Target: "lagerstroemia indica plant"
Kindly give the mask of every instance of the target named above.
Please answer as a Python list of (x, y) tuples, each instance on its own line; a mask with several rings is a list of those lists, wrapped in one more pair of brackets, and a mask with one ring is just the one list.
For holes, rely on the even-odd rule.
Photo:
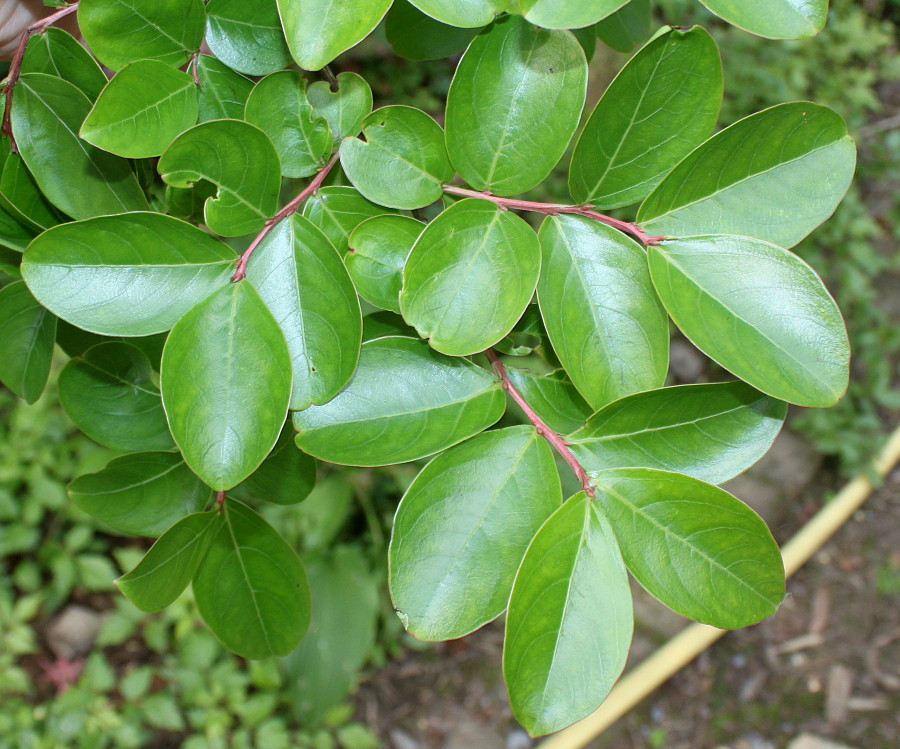
[[(301, 560), (250, 505), (300, 502), (314, 485), (317, 462), (375, 467), (432, 457), (397, 509), (389, 555), (391, 596), (407, 631), (427, 641), (461, 637), (507, 612), (503, 669), (515, 715), (533, 735), (554, 731), (588, 714), (603, 700), (623, 668), (633, 628), (628, 573), (672, 610), (721, 628), (743, 627), (772, 614), (785, 594), (780, 550), (760, 517), (717, 485), (741, 473), (765, 453), (782, 425), (787, 403), (824, 408), (838, 401), (847, 386), (849, 349), (841, 314), (818, 276), (791, 248), (831, 215), (852, 180), (856, 151), (838, 114), (810, 102), (781, 103), (713, 134), (724, 89), (716, 42), (704, 28), (662, 28), (636, 51), (583, 123), (570, 161), (568, 203), (538, 203), (514, 197), (539, 186), (562, 157), (583, 119), (589, 54), (597, 37), (622, 50), (649, 36), (650, 4), (640, 0), (352, 0), (146, 0), (83, 0), (63, 8), (26, 34), (7, 80), (0, 180), (0, 261), (10, 281), (0, 291), (0, 380), (30, 403), (44, 390), (55, 342), (71, 356), (59, 378), (60, 401), (81, 430), (124, 455), (70, 485), (72, 500), (114, 531), (160, 537), (139, 565), (118, 581), (121, 591), (146, 612), (166, 608), (190, 583), (205, 622), (226, 646), (249, 659), (288, 653), (306, 633), (311, 602)], [(442, 125), (420, 109), (387, 105), (372, 111), (372, 93), (361, 76), (324, 67), (375, 29), (386, 15), (385, 32), (396, 52), (415, 59), (461, 54)], [(794, 38), (814, 34), (826, 20), (827, 0), (704, 0), (710, 10), (760, 36)], [(712, 384), (666, 387), (670, 323), (736, 379)], [(576, 475), (582, 491), (564, 501), (553, 449)], [(76, 9), (86, 48), (52, 23)], [(523, 425), (492, 429), (512, 400), (526, 417)], [(633, 223), (600, 212), (637, 205)], [(516, 364), (524, 353), (547, 362), (540, 372)]]

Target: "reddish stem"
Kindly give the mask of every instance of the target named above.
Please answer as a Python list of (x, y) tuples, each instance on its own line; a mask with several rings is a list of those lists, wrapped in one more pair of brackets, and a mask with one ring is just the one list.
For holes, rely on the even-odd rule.
[(593, 210), (593, 205), (571, 205), (535, 202), (511, 198), (499, 197), (486, 192), (480, 192), (452, 185), (444, 185), (444, 191), (451, 194), (466, 197), (482, 198), (493, 202), (502, 208), (536, 212), (549, 215), (568, 214), (580, 215), (603, 223), (623, 232), (633, 236), (645, 245), (656, 245), (666, 237), (662, 235), (656, 236), (646, 234), (638, 225), (611, 217)]
[(490, 361), (495, 372), (512, 398), (536, 428), (538, 433), (544, 437), (559, 453), (572, 469), (579, 481), (585, 493), (591, 498), (595, 498), (595, 491), (586, 472), (570, 449), (568, 444), (563, 437), (549, 427), (528, 403), (509, 378), (505, 366), (492, 349), (488, 349), (484, 352)]
[(18, 152), (17, 146), (11, 129), (11, 107), (14, 88), (19, 78), (22, 61), (27, 43), (31, 36), (37, 33), (42, 33), (53, 24), (77, 10), (78, 2), (71, 4), (37, 21), (26, 28), (21, 37), (11, 62), (4, 90), (6, 96), (2, 122), (2, 133), (9, 137), (11, 150), (14, 154)]
[(304, 189), (273, 217), (267, 220), (263, 228), (250, 245), (238, 259), (236, 269), (232, 277), (233, 283), (242, 280), (246, 275), (246, 268), (248, 260), (256, 248), (276, 224), (299, 209), (303, 202), (318, 190), (324, 180), (337, 162), (340, 154), (336, 151), (327, 164), (320, 169), (308, 186)]
[(225, 491), (218, 491), (216, 495), (216, 508), (218, 513), (221, 513), (224, 504), (225, 498)]

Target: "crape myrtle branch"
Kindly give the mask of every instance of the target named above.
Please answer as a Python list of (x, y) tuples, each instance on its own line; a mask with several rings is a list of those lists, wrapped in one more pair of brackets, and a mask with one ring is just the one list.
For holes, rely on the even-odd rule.
[(568, 214), (578, 215), (601, 222), (618, 230), (631, 235), (645, 245), (656, 245), (666, 238), (665, 235), (654, 236), (647, 234), (636, 224), (616, 219), (593, 210), (593, 205), (571, 205), (536, 202), (496, 196), (488, 192), (481, 192), (453, 185), (445, 185), (443, 189), (446, 193), (463, 197), (481, 198), (493, 202), (501, 208), (535, 212), (551, 215)]
[(5, 105), (2, 120), (2, 133), (9, 138), (11, 151), (17, 153), (17, 147), (12, 133), (11, 122), (11, 106), (14, 89), (19, 77), (22, 61), (27, 43), (31, 36), (37, 33), (42, 33), (59, 20), (77, 11), (78, 1), (64, 7), (27, 27), (21, 37), (11, 62), (6, 82), (3, 88), (5, 95)]

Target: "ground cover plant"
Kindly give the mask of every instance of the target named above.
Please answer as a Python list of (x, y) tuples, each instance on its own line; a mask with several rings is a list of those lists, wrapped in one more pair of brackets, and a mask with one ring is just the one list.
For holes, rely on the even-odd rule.
[[(122, 454), (69, 485), (72, 501), (111, 530), (160, 538), (117, 586), (143, 611), (164, 610), (190, 583), (200, 613), (220, 642), (247, 659), (287, 654), (299, 644), (313, 615), (307, 574), (296, 552), (255, 509), (262, 501), (291, 506), (311, 493), (319, 464), (379, 466), (429, 459), (397, 508), (388, 556), (392, 602), (406, 630), (425, 641), (459, 638), (506, 612), (504, 673), (514, 714), (533, 735), (556, 731), (600, 704), (624, 667), (633, 625), (628, 573), (674, 611), (721, 628), (745, 627), (772, 613), (785, 595), (779, 549), (759, 516), (717, 485), (744, 471), (764, 454), (782, 426), (787, 404), (831, 407), (847, 390), (849, 347), (841, 314), (819, 277), (792, 249), (830, 216), (851, 184), (857, 153), (841, 117), (807, 100), (780, 103), (715, 132), (724, 85), (717, 43), (702, 27), (651, 28), (647, 2), (366, 2), (185, 0), (147, 3), (140, 12), (120, 0), (85, 0), (62, 8), (25, 36), (5, 85), (0, 212), (1, 269), (13, 280), (0, 290), (0, 314), (6, 322), (0, 380), (29, 403), (42, 394), (56, 343), (72, 357), (59, 377), (60, 401), (82, 432)], [(326, 66), (371, 33), (385, 15), (384, 34), (398, 54), (422, 60), (463, 52), (450, 86), (442, 125), (420, 109), (389, 104), (375, 109), (369, 84), (353, 71), (336, 75)], [(706, 7), (743, 29), (773, 39), (811, 36), (824, 25), (828, 3), (769, 0), (752, 5), (708, 0)], [(671, 324), (737, 380), (665, 388)], [(592, 111), (586, 114), (587, 58), (598, 38), (616, 49), (639, 47)], [(545, 203), (519, 198), (545, 181), (577, 134), (568, 171), (569, 203)], [(87, 49), (51, 23), (76, 11)], [(554, 450), (579, 487), (565, 502)], [(526, 423), (495, 428), (512, 401)], [(525, 354), (542, 359), (542, 369), (515, 366)]]

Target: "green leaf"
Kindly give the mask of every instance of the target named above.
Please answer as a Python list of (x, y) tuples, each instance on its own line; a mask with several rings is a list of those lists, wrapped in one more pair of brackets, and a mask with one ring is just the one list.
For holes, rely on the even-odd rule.
[(290, 406), (292, 410), (327, 402), (348, 382), (357, 364), (361, 339), (361, 315), (357, 296), (349, 275), (333, 245), (308, 219), (294, 215), (278, 223), (256, 249), (248, 265), (247, 277), (257, 290), (285, 336), (290, 354), (293, 383)]
[(189, 470), (180, 454), (169, 452), (145, 452), (126, 455), (113, 459), (101, 471), (80, 476), (68, 486), (69, 495), (77, 506), (105, 525), (120, 533), (148, 536), (157, 536), (186, 515), (203, 509), (212, 497), (212, 492)]
[(163, 410), (159, 391), (152, 381), (150, 360), (142, 351), (125, 342), (109, 341), (90, 348), (79, 358), (71, 359), (61, 373), (59, 380), (59, 398), (64, 409), (80, 430), (93, 439), (106, 446), (128, 451), (168, 450), (174, 447)]
[(201, 45), (206, 23), (206, 16), (203, 0), (81, 0), (78, 9), (79, 28), (91, 50), (104, 65), (116, 70), (137, 59), (159, 59), (174, 67), (181, 67)]
[(854, 174), (856, 150), (841, 117), (830, 109), (806, 102), (794, 102), (775, 106), (741, 120), (715, 135), (680, 162), (644, 201), (638, 212), (638, 221), (646, 231), (677, 236), (708, 234), (737, 234), (755, 237), (787, 247), (795, 245), (829, 217), (846, 193)]
[(772, 614), (784, 598), (785, 578), (781, 554), (765, 523), (751, 509), (723, 490), (693, 478), (676, 473), (640, 468), (621, 468), (591, 474), (599, 498), (612, 523), (627, 566), (636, 579), (653, 595), (678, 613), (719, 628), (730, 629), (751, 625)]
[(278, 0), (278, 7), (287, 42), (294, 60), (302, 69), (314, 71), (319, 70), (343, 52), (359, 43), (374, 30), (391, 5), (391, 0), (304, 0), (300, 2), (293, 0)]
[(534, 293), (541, 267), (540, 246), (535, 233), (524, 220), (486, 200), (466, 199), (452, 205), (427, 226), (412, 249), (405, 266), (400, 302), (404, 318), (437, 350), (450, 355), (469, 355), (485, 350), (507, 335), (525, 311)]
[(503, 670), (513, 713), (532, 736), (556, 731), (588, 715), (602, 702), (624, 668), (633, 630), (632, 600), (627, 575), (612, 529), (598, 505), (582, 492), (571, 498), (546, 521), (530, 544), (517, 574), (509, 604), (503, 656)]
[(402, 498), (395, 517), (389, 553), (390, 586), (393, 605), (406, 629), (417, 638), (434, 641), (460, 638), (498, 617), (506, 608), (515, 575), (531, 538), (562, 501), (559, 478), (549, 445), (532, 426), (520, 426), (483, 433), (439, 455), (422, 470)]
[(204, 122), (217, 119), (243, 120), (246, 102), (253, 88), (253, 81), (236, 72), (218, 60), (208, 55), (200, 55), (196, 64), (196, 74), (200, 81), (199, 98), (199, 121)]
[(61, 79), (37, 72), (21, 76), (16, 86), (15, 105), (12, 109), (12, 125), (14, 136), (23, 159), (41, 190), (49, 201), (72, 218), (87, 218), (103, 214), (147, 209), (147, 203), (128, 162), (94, 147), (77, 137), (77, 133), (91, 106), (90, 100), (75, 86)]
[(400, 315), (390, 311), (379, 310), (363, 317), (363, 342), (383, 337), (392, 336), (415, 337), (415, 331), (406, 324)]
[(247, 281), (241, 281), (216, 291), (185, 314), (173, 328), (165, 344), (160, 375), (162, 397), (172, 434), (187, 463), (196, 474), (215, 490), (233, 488), (256, 470), (274, 446), (286, 417), (291, 385), (290, 358), (283, 334), (257, 292)]
[(737, 476), (759, 460), (768, 450), (783, 425), (787, 409), (784, 403), (767, 397), (740, 381), (721, 383), (674, 386), (635, 394), (621, 399), (607, 406), (590, 418), (584, 427), (570, 435), (571, 449), (586, 470), (626, 467), (651, 468), (683, 473), (708, 482), (718, 484)]
[(139, 609), (146, 612), (160, 611), (173, 603), (184, 590), (196, 573), (211, 541), (213, 529), (217, 519), (215, 512), (201, 512), (186, 516), (174, 525), (159, 538), (136, 567), (116, 581), (120, 590)]
[(372, 110), (373, 96), (368, 83), (359, 75), (349, 72), (343, 72), (336, 77), (337, 89), (333, 91), (327, 81), (318, 81), (311, 84), (307, 91), (307, 97), (316, 114), (325, 117), (328, 122), (336, 142), (347, 136), (354, 136), (359, 133), (364, 119)]
[(36, 301), (23, 282), (17, 281), (0, 288), (0, 318), (3, 322), (3, 334), (0, 338), (0, 382), (29, 403), (33, 403), (40, 397), (48, 380), (55, 339), (57, 319)]
[(202, 617), (216, 636), (227, 648), (247, 659), (287, 654), (298, 644), (308, 628), (310, 617), (310, 591), (303, 567), (295, 552), (270, 525), (246, 506), (233, 500), (225, 500), (223, 514), (217, 518), (212, 539), (193, 581), (194, 594)]
[(282, 175), (289, 177), (305, 177), (313, 175), (324, 164), (331, 152), (333, 138), (326, 119), (314, 114), (307, 97), (306, 82), (298, 71), (284, 70), (265, 77), (256, 84), (247, 100), (245, 112), (246, 120), (267, 133), (272, 139), (281, 161)]
[(4, 138), (0, 142), (0, 207), (9, 214), (11, 219), (21, 223), (28, 229), (32, 228), (43, 230), (58, 224), (59, 220), (50, 203), (45, 199), (19, 154), (9, 153), (9, 141)]
[(443, 193), (443, 184), (452, 179), (455, 173), (448, 159), (443, 130), (430, 116), (420, 110), (405, 106), (388, 106), (376, 110), (363, 120), (363, 139), (348, 137), (343, 140), (340, 149), (341, 164), (350, 181), (366, 198), (380, 205), (401, 209), (415, 209), (424, 207), (440, 199)]
[(258, 76), (270, 74), (287, 66), (292, 60), (283, 34), (275, 0), (209, 0), (206, 7), (207, 17), (206, 42), (215, 57), (229, 67), (244, 74)]
[(594, 26), (572, 29), (572, 32), (585, 54), (587, 62), (590, 63), (592, 60), (596, 51), (596, 44), (597, 38)]
[(587, 65), (584, 53), (575, 38), (569, 32), (544, 30), (533, 26), (520, 17), (506, 15), (474, 39), (457, 68), (448, 95), (445, 126), (448, 152), (453, 166), (471, 187), (501, 195), (514, 195), (531, 189), (543, 181), (562, 156), (579, 122), (586, 95)]
[(174, 69), (159, 60), (140, 60), (123, 67), (103, 90), (81, 127), (80, 137), (98, 147), (124, 157), (141, 158), (160, 155), (176, 136), (196, 123), (198, 114), (197, 89), (190, 75)]
[(479, 28), (464, 29), (441, 22), (422, 12), (406, 0), (395, 0), (385, 19), (385, 36), (396, 54), (411, 60), (427, 60), (444, 58), (455, 54), (465, 49), (478, 32)]
[(40, 235), (28, 248), (22, 264), (23, 277), (38, 300), (56, 315), (81, 328), (102, 335), (144, 336), (168, 330), (187, 310), (227, 281), (233, 271), (236, 257), (230, 248), (201, 230), (180, 220), (157, 213), (131, 213), (115, 216), (106, 216), (57, 226)]
[(750, 3), (739, 0), (700, 0), (706, 7), (730, 23), (754, 34), (773, 39), (795, 39), (815, 36), (825, 25), (828, 13), (828, 0), (760, 0)]
[(409, 0), (422, 12), (443, 23), (464, 28), (477, 28), (487, 25), (510, 4), (509, 0)]
[(630, 393), (662, 386), (668, 366), (669, 335), (667, 315), (654, 291), (647, 268), (645, 252), (636, 242), (608, 226), (582, 217), (566, 215), (549, 217), (541, 226), (540, 237), (543, 253), (543, 266), (537, 291), (542, 316), (554, 350), (572, 381), (590, 405), (597, 408)]
[(673, 321), (699, 349), (744, 381), (776, 398), (800, 405), (831, 406), (846, 392), (849, 374), (849, 343), (840, 311), (820, 279), (802, 259), (778, 246), (746, 237), (717, 236), (668, 241), (649, 250), (650, 269), (654, 284)]
[(93, 102), (107, 83), (107, 79), (101, 68), (85, 47), (69, 33), (59, 28), (50, 27), (40, 34), (33, 35), (29, 40), (22, 60), (21, 73), (43, 73), (61, 78), (75, 85)]
[(342, 256), (349, 250), (349, 234), (362, 222), (373, 217), (388, 214), (395, 214), (396, 211), (378, 206), (362, 197), (355, 188), (341, 186), (324, 187), (305, 202), (301, 214), (325, 234)]
[(716, 122), (723, 95), (723, 72), (717, 48), (710, 34), (699, 26), (686, 31), (673, 29), (655, 38), (628, 62), (611, 84), (591, 115), (575, 147), (569, 174), (569, 189), (576, 203), (591, 203), (600, 208), (613, 208), (631, 204), (645, 197), (674, 165), (709, 136)]
[(516, 4), (525, 18), (535, 25), (552, 29), (564, 29), (579, 28), (592, 25), (612, 14), (626, 4), (627, 0), (518, 0)]
[(22, 253), (35, 236), (35, 232), (32, 228), (21, 223), (16, 217), (0, 206), (0, 246), (6, 247), (19, 253)]
[(424, 228), (424, 224), (410, 217), (394, 215), (384, 215), (367, 219), (356, 227), (350, 235), (348, 251), (344, 259), (347, 269), (360, 296), (371, 304), (386, 310), (400, 312), (399, 294), (401, 289), (403, 268), (412, 247)]
[(349, 465), (384, 465), (411, 461), (436, 453), (482, 431), (497, 421), (503, 413), (505, 401), (499, 382), (493, 375), (463, 359), (450, 358), (434, 352), (424, 342), (402, 337), (384, 337), (363, 344), (358, 368), (347, 387), (328, 403), (293, 413), (294, 426), (298, 430), (297, 445), (306, 452), (328, 462)]
[(547, 424), (550, 428), (559, 433), (569, 433), (583, 426), (593, 411), (561, 369), (546, 375), (538, 375), (527, 370), (507, 367), (507, 376), (523, 396), (527, 402)]
[(230, 492), (235, 499), (261, 502), (271, 502), (283, 505), (292, 505), (303, 501), (314, 488), (316, 480), (316, 461), (298, 449), (294, 443), (293, 429), (286, 425), (273, 450), (256, 471)]
[(201, 178), (218, 185), (219, 190), (216, 198), (207, 200), (204, 212), (205, 222), (212, 232), (225, 236), (240, 236), (259, 231), (267, 219), (275, 213), (281, 182), (279, 157), (272, 142), (262, 130), (246, 122), (234, 120), (218, 120), (199, 124), (183, 133), (166, 149), (158, 163), (158, 169), (165, 182), (176, 187), (188, 187)]
[(595, 27), (597, 35), (607, 46), (619, 52), (628, 53), (647, 38), (650, 34), (652, 21), (652, 8), (650, 0), (632, 0), (617, 11), (599, 22)]

